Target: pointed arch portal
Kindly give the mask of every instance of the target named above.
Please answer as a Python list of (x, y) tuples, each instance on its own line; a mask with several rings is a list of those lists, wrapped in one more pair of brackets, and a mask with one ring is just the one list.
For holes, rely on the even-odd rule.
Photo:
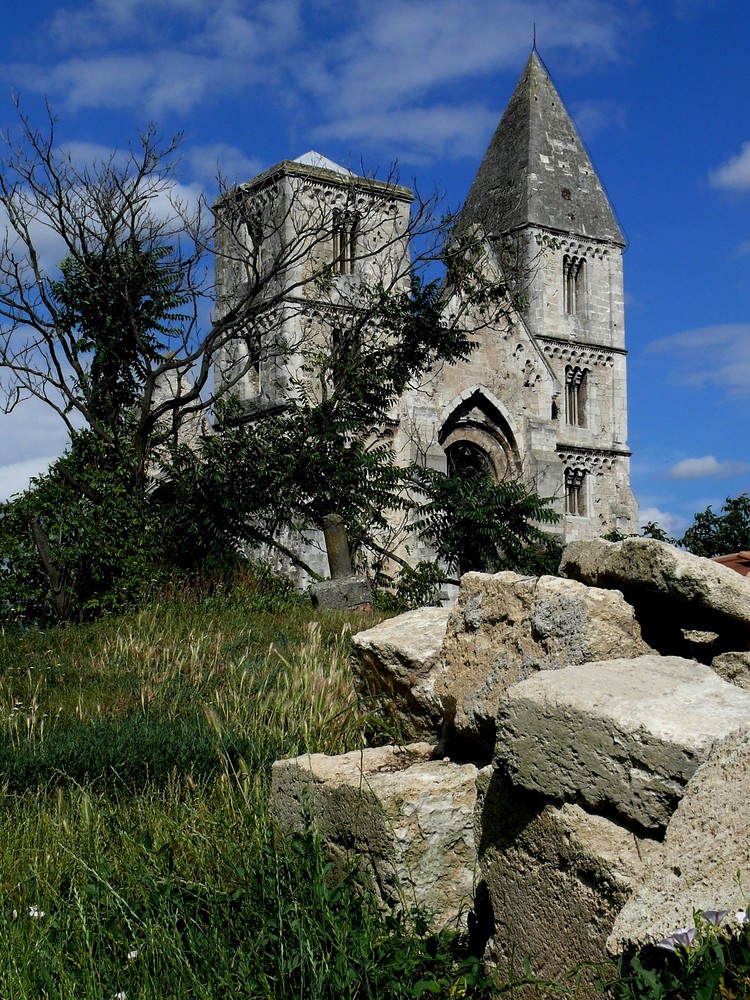
[[(488, 472), (496, 482), (521, 476), (521, 458), (514, 434), (507, 420), (498, 408), (481, 389), (477, 388), (457, 404), (444, 423), (439, 439), (447, 457), (447, 475), (452, 476), (469, 476), (479, 472)], [(473, 570), (483, 571), (488, 568), (473, 540), (467, 537), (464, 541), (459, 556), (459, 570), (461, 574)]]
[(476, 388), (465, 398), (458, 402), (445, 421), (439, 436), (439, 441), (447, 457), (449, 476), (464, 471), (473, 472), (483, 470), (489, 472), (497, 482), (511, 478), (517, 478), (521, 473), (521, 458), (514, 434), (508, 421), (498, 407), (481, 388)]

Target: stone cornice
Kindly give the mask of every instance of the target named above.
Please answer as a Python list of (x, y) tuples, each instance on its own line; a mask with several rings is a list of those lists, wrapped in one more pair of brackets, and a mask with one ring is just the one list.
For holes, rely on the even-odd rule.
[(629, 458), (633, 453), (626, 449), (597, 449), (564, 444), (557, 442), (556, 451), (564, 466), (583, 468), (591, 472), (612, 468), (616, 461), (621, 458)]
[(559, 356), (565, 358), (566, 354), (570, 356), (574, 355), (578, 356), (588, 354), (596, 359), (590, 363), (611, 364), (613, 359), (607, 359), (607, 355), (628, 356), (625, 349), (566, 338), (561, 338), (544, 335), (536, 335), (535, 339), (540, 343), (545, 354), (549, 357)]

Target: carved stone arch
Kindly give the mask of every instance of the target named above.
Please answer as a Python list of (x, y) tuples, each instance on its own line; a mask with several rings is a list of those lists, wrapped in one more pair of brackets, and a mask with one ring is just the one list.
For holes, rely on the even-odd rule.
[(443, 410), (444, 418), (439, 437), (439, 441), (448, 458), (448, 474), (455, 474), (462, 470), (477, 471), (482, 468), (490, 472), (497, 481), (521, 477), (522, 461), (516, 435), (511, 423), (500, 402), (485, 387), (475, 386), (466, 390)]

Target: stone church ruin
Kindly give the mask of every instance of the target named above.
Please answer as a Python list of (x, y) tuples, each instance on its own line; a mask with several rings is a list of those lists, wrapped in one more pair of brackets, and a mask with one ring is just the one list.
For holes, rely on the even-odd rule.
[[(392, 442), (397, 456), (451, 473), (464, 467), (488, 469), (497, 479), (518, 478), (543, 497), (551, 497), (561, 517), (559, 531), (564, 542), (635, 528), (636, 507), (629, 480), (622, 254), (625, 243), (610, 204), (572, 121), (534, 50), (486, 152), (457, 221), (457, 232), (480, 231), (487, 247), (487, 265), (502, 272), (510, 255), (524, 276), (524, 304), (486, 325), (476, 308), (461, 318), (478, 345), (466, 362), (441, 368), (405, 393), (385, 426), (372, 427), (372, 436)], [(371, 282), (399, 290), (408, 282), (410, 190), (397, 184), (360, 177), (313, 151), (295, 160), (285, 160), (229, 193), (225, 205), (242, 203), (241, 223), (226, 226), (217, 262), (218, 313), (233, 307), (252, 279), (239, 263), (247, 256), (257, 277), (271, 260), (275, 271), (263, 294), (273, 297), (273, 306), (264, 313), (264, 329), (228, 345), (216, 363), (216, 378), (247, 407), (271, 407), (304, 385), (306, 352), (334, 348)], [(322, 550), (311, 536), (304, 540), (306, 562), (327, 576)]]

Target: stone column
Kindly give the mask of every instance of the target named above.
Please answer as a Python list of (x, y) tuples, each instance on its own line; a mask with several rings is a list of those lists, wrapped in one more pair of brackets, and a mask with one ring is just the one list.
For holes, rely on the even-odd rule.
[(336, 580), (351, 577), (353, 572), (345, 524), (341, 516), (335, 513), (331, 513), (323, 518), (323, 529), (331, 579)]

